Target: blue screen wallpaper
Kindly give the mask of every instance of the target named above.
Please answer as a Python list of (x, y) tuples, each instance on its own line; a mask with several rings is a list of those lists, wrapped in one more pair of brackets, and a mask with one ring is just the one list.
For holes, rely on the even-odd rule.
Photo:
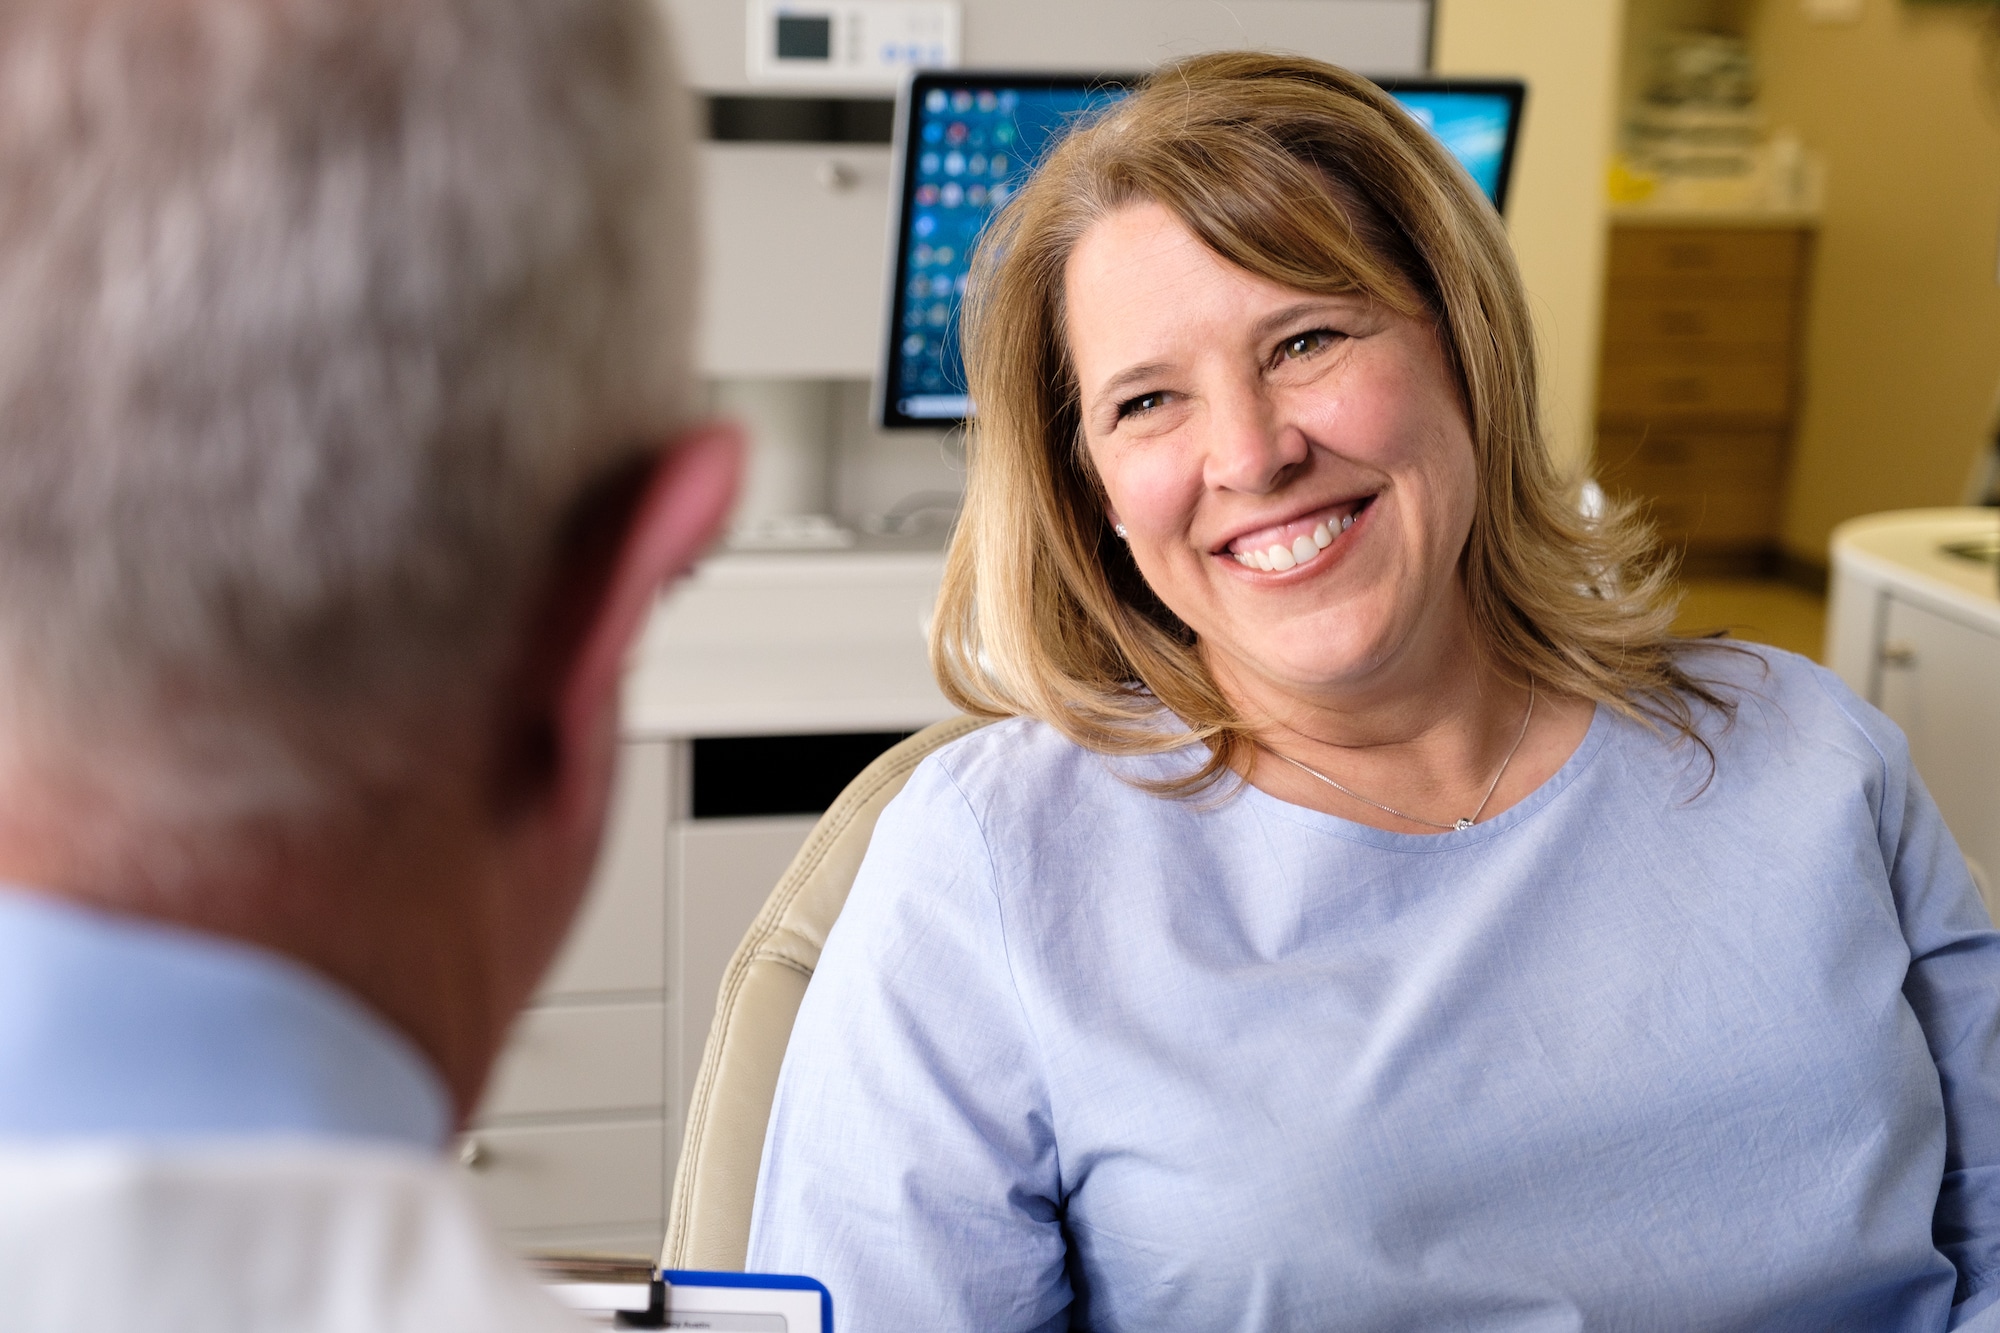
[[(890, 404), (903, 419), (950, 422), (970, 415), (956, 323), (968, 276), (970, 252), (989, 219), (1068, 129), (1125, 95), (1122, 87), (1016, 88), (929, 88), (916, 111), (911, 129), (917, 140), (908, 168), (913, 182), (906, 234), (901, 238), (895, 355), (891, 359)], [(1497, 196), (1504, 162), (1512, 103), (1498, 93), (1414, 91), (1391, 93), (1454, 154), (1489, 198)]]

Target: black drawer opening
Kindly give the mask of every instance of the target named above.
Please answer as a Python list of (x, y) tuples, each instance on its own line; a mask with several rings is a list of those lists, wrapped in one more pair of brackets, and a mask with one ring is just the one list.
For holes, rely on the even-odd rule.
[(910, 731), (697, 738), (692, 743), (692, 817), (699, 819), (824, 813), (848, 783), (879, 755), (914, 733)]

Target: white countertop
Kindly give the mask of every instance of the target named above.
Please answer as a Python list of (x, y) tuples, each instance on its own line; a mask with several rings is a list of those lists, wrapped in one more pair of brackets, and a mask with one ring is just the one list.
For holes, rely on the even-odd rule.
[(2000, 531), (2000, 510), (1982, 507), (1896, 511), (1853, 519), (1837, 528), (1832, 539), (1832, 558), (1837, 572), (1846, 572), (1871, 582), (1894, 584), (1899, 594), (1947, 615), (2000, 631), (2000, 576), (1993, 565), (1948, 554), (1942, 544), (1991, 537)]
[(943, 571), (940, 551), (799, 553), (726, 553), (711, 557), (662, 601), (642, 637), (626, 682), (624, 730), (628, 736), (670, 737), (905, 730), (950, 717), (954, 711), (937, 689), (928, 666), (926, 633)]

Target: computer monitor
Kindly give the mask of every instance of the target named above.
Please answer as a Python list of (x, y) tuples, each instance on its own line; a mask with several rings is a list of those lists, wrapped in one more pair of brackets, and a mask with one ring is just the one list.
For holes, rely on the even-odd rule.
[[(897, 118), (897, 213), (877, 418), (884, 427), (942, 428), (957, 424), (971, 414), (958, 339), (958, 321), (972, 249), (989, 219), (1069, 128), (1119, 100), (1138, 82), (1137, 76), (1045, 75), (950, 71), (920, 73), (906, 85)], [(1521, 81), (1388, 78), (1376, 80), (1453, 153), (1497, 208), (1504, 208), (1525, 91)]]

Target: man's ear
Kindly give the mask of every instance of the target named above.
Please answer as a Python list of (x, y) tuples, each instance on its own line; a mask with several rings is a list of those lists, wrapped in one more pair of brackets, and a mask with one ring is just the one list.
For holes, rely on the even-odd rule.
[(564, 533), (542, 602), (528, 621), (515, 681), (503, 709), (497, 798), (503, 811), (528, 802), (562, 824), (594, 821), (616, 740), (621, 687), (627, 656), (663, 586), (686, 571), (713, 542), (731, 510), (743, 466), (744, 434), (734, 423), (716, 421), (698, 425), (674, 439), (656, 459), (612, 479), (584, 501)]
[(627, 655), (663, 587), (686, 572), (715, 540), (731, 511), (742, 475), (745, 449), (743, 430), (733, 422), (712, 420), (680, 435), (656, 464), (627, 526), (624, 541), (607, 578), (595, 619), (580, 644), (558, 705), (560, 728), (573, 736), (588, 732), (608, 719), (615, 730), (619, 691)]

